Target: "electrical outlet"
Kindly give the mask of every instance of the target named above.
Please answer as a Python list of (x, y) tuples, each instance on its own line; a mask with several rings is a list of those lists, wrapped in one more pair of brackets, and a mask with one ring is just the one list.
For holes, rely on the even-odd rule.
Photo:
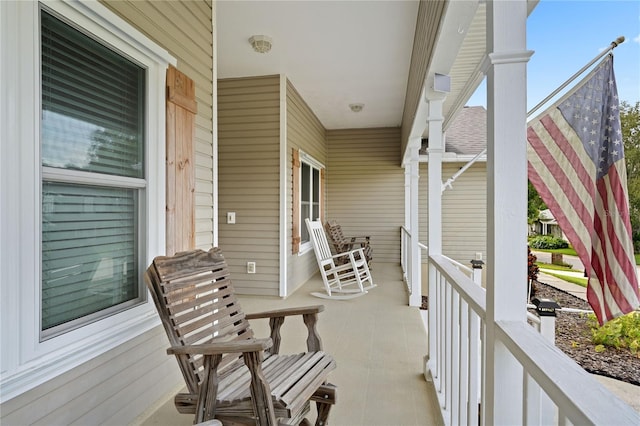
[(247, 273), (250, 274), (255, 274), (256, 272), (256, 262), (247, 262)]

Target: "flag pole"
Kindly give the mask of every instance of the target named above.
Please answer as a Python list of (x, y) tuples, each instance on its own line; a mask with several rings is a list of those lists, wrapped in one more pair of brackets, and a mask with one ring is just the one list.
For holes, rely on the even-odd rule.
[(598, 60), (613, 50), (617, 46), (625, 41), (625, 37), (620, 35), (615, 41), (611, 42), (610, 46), (605, 50), (598, 55), (587, 64), (581, 69), (572, 76), (562, 85), (529, 111), (526, 116), (531, 116), (531, 115), (555, 96), (592, 65)]
[[(542, 101), (526, 113), (528, 118), (529, 117), (555, 96), (592, 65), (601, 58), (610, 52), (616, 47), (624, 42), (626, 37), (620, 35), (617, 39), (611, 42), (610, 46), (594, 58), (581, 69), (572, 76), (564, 83)], [(451, 186), (451, 182), (464, 170), (462, 170), (442, 185), (442, 191), (446, 190), (446, 186)], [(487, 153), (487, 148), (486, 148), (469, 162), (469, 166), (479, 158)]]

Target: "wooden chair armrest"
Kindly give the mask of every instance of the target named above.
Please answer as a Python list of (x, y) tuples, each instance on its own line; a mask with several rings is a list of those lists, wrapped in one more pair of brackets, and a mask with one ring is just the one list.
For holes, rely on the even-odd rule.
[(324, 311), (324, 305), (312, 305), (314, 306), (309, 306), (289, 308), (267, 311), (249, 314), (246, 314), (246, 320), (265, 318), (282, 317), (297, 315), (300, 315), (318, 313)]
[(349, 257), (356, 254), (361, 257), (364, 258), (364, 252), (362, 247), (355, 249), (341, 253), (332, 256), (332, 258), (336, 259), (344, 257)]
[(316, 328), (318, 313), (324, 311), (324, 305), (314, 305), (302, 307), (287, 308), (246, 315), (246, 320), (257, 319), (262, 319), (269, 318), (270, 334), (273, 345), (267, 352), (278, 355), (281, 341), (280, 329), (284, 321), (286, 316), (302, 316), (304, 323), (308, 330), (308, 334), (306, 342), (308, 351), (322, 351), (322, 342)]
[(251, 339), (235, 341), (182, 346), (174, 346), (167, 349), (167, 354), (172, 355), (194, 355), (198, 354), (205, 355), (221, 355), (227, 353), (232, 353), (241, 352), (243, 353), (258, 352), (266, 350), (272, 347), (273, 343), (272, 338), (264, 338), (262, 339)]

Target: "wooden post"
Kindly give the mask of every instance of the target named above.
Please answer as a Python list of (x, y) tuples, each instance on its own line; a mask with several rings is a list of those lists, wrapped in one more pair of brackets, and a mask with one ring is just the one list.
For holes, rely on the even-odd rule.
[(563, 256), (563, 254), (561, 253), (551, 253), (551, 263), (555, 265), (564, 265)]

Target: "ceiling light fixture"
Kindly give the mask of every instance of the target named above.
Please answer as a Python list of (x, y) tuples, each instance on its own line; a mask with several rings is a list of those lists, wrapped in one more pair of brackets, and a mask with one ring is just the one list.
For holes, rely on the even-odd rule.
[(363, 107), (364, 109), (364, 104), (360, 103), (352, 103), (354, 104), (349, 104), (349, 109), (350, 107), (351, 111), (356, 112), (356, 113), (362, 111)]
[(269, 36), (263, 35), (254, 35), (249, 38), (249, 41), (255, 51), (259, 53), (267, 53), (271, 50), (272, 46), (272, 40)]

